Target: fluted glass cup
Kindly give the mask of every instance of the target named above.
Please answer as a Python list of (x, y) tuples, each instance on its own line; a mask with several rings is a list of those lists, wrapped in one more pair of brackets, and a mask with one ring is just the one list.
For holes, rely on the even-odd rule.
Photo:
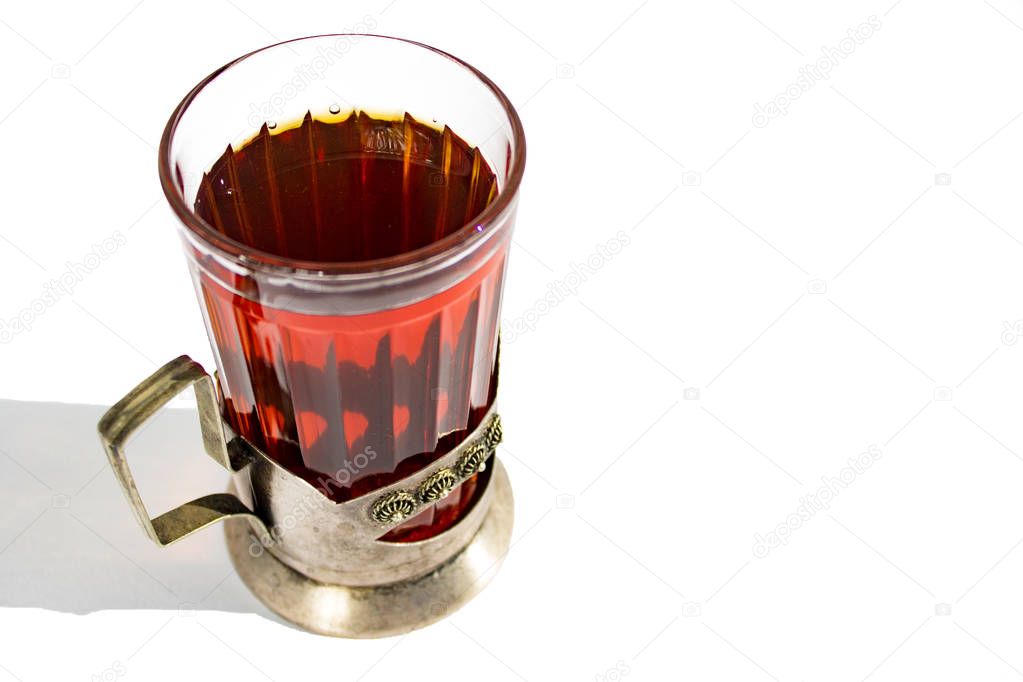
[[(495, 399), (499, 312), (525, 151), (522, 124), (506, 96), (477, 69), (443, 52), (415, 42), (371, 35), (326, 35), (290, 41), (258, 50), (220, 68), (195, 87), (174, 111), (160, 144), (159, 167), (163, 190), (180, 223), (185, 251), (215, 355), (224, 417), (239, 434), (332, 499), (342, 502), (396, 481), (443, 455), (475, 429)], [(498, 192), (488, 207), (456, 231), (421, 248), (386, 258), (356, 262), (325, 262), (289, 259), (252, 247), (221, 232), (197, 215), (196, 202), (201, 180), (229, 144), (236, 149), (265, 125), (272, 131), (307, 116), (337, 118), (354, 109), (412, 115), (416, 120), (446, 125), (480, 151), (496, 175)], [(399, 542), (424, 539), (449, 528), (472, 506), (486, 469), (439, 502), (389, 533), (384, 539)], [(394, 140), (363, 139), (366, 150), (401, 153)]]

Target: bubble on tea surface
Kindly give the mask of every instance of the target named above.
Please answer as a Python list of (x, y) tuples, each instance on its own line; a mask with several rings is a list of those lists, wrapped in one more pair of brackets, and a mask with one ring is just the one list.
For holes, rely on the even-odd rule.
[(332, 114), (336, 115), (340, 113), (340, 106), (336, 104), (331, 104), (329, 107), (329, 112)]

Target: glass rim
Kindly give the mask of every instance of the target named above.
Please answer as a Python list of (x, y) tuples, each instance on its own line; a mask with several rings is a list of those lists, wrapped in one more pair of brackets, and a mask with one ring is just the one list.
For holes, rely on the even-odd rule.
[[(204, 244), (239, 264), (254, 269), (281, 273), (347, 279), (373, 274), (379, 275), (386, 271), (403, 271), (467, 252), (487, 241), (495, 230), (477, 230), (478, 226), (501, 225), (514, 207), (524, 170), (526, 149), (524, 131), (520, 118), (510, 100), (492, 80), (470, 64), (444, 51), (414, 40), (377, 34), (329, 33), (291, 39), (268, 45), (245, 54), (223, 65), (201, 80), (182, 100), (173, 111), (163, 132), (158, 151), (158, 168), (161, 187), (174, 213), (186, 229), (186, 233), (200, 239)], [(500, 188), (494, 201), (472, 219), (450, 234), (425, 246), (388, 257), (357, 261), (320, 261), (289, 258), (251, 247), (220, 232), (196, 214), (186, 201), (175, 180), (171, 155), (171, 147), (178, 125), (197, 96), (223, 73), (254, 55), (293, 43), (323, 38), (370, 38), (396, 42), (422, 48), (453, 62), (473, 75), (497, 100), (511, 128), (513, 147), (505, 186)]]

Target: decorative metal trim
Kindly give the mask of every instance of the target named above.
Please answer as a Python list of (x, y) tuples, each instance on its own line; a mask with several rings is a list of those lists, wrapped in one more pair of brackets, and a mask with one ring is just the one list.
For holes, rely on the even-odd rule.
[(462, 476), (467, 477), (485, 470), (486, 462), (495, 451), (497, 446), (503, 439), (503, 431), (500, 416), (495, 413), (488, 424), (486, 424), (480, 439), (471, 445), (457, 463), (456, 468)]
[(371, 516), (379, 523), (389, 524), (406, 519), (414, 512), (417, 506), (415, 497), (405, 491), (394, 491), (378, 499), (371, 508)]
[(443, 468), (433, 474), (419, 485), (418, 492), (418, 497), (425, 504), (439, 501), (448, 495), (453, 489), (458, 482), (459, 478), (451, 468)]
[(392, 527), (415, 513), (417, 507), (434, 503), (445, 497), (461, 482), (485, 469), (486, 462), (495, 452), (496, 447), (503, 440), (503, 431), (499, 414), (492, 412), (477, 429), (475, 437), (463, 442), (457, 449), (462, 453), (454, 463), (437, 469), (424, 478), (414, 489), (396, 489), (383, 494), (369, 506), (371, 518), (379, 524)]
[(490, 450), (494, 450), (503, 440), (503, 429), (501, 420), (499, 415), (495, 413), (492, 418), (483, 437)]
[(489, 457), (491, 450), (485, 442), (478, 442), (470, 446), (463, 456), (459, 459), (456, 466), (459, 473), (462, 477), (467, 477), (485, 470), (485, 462)]

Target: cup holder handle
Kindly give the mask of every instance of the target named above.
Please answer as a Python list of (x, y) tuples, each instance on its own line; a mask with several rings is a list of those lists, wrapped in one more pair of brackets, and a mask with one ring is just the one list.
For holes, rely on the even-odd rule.
[(98, 431), (111, 466), (136, 517), (146, 534), (160, 546), (167, 546), (203, 528), (228, 518), (247, 517), (265, 532), (263, 521), (237, 497), (228, 493), (214, 493), (192, 500), (154, 518), (150, 516), (141, 498), (125, 457), (125, 445), (130, 437), (174, 397), (191, 387), (195, 393), (204, 448), (209, 456), (230, 472), (237, 472), (249, 463), (241, 457), (233, 456), (219, 410), (213, 378), (196, 362), (187, 356), (181, 356), (165, 365), (138, 385), (105, 413), (98, 423)]

